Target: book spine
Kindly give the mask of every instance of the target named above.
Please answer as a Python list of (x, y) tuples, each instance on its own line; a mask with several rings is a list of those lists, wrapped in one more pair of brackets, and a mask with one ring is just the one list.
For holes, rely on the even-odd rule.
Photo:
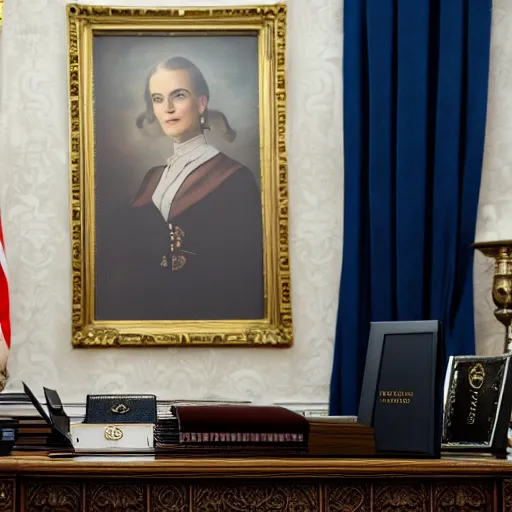
[(300, 443), (304, 442), (304, 435), (295, 433), (255, 433), (211, 432), (183, 432), (179, 434), (179, 443), (269, 443)]

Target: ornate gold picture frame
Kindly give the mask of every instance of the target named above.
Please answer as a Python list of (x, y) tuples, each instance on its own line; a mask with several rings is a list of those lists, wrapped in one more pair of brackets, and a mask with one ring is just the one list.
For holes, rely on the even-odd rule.
[(68, 4), (72, 261), (73, 347), (148, 346), (291, 346), (292, 329), (288, 233), (287, 163), (285, 143), (285, 61), (286, 5), (237, 8), (124, 8)]

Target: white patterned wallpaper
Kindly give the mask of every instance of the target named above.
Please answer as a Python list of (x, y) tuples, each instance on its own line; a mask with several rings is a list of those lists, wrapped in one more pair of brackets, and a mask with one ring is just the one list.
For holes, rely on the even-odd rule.
[[(486, 138), (477, 226), (475, 237), (476, 241), (512, 240), (512, 3), (508, 0), (493, 0), (493, 10)], [(475, 300), (475, 320), (478, 352), (493, 354), (502, 352), (504, 348), (504, 329), (493, 316), (494, 307), (491, 296), (491, 288), (493, 273), (492, 261), (477, 252), (475, 256), (474, 278)]]
[[(289, 2), (288, 53), (288, 148), (289, 155), (291, 252), (295, 346), (289, 350), (213, 349), (72, 350), (70, 342), (70, 238), (68, 218), (68, 152), (65, 0), (7, 0), (2, 35), (2, 75), (0, 121), (0, 197), (10, 268), (13, 309), (13, 348), (9, 364), (10, 388), (18, 388), (22, 379), (39, 390), (41, 384), (57, 388), (65, 401), (82, 401), (87, 392), (153, 392), (162, 397), (206, 398), (211, 397), (240, 398), (260, 401), (327, 402), (341, 260), (342, 236), (343, 157), (342, 142), (342, 0), (293, 0)], [(508, 157), (512, 157), (506, 138), (512, 136), (512, 10), (507, 0), (498, 0), (495, 11), (488, 135), (478, 233), (480, 238), (497, 236), (507, 231), (505, 216), (512, 193), (512, 180)], [(490, 265), (480, 257), (476, 266), (477, 333), (481, 352), (500, 351), (502, 330), (493, 317), (489, 299)], [(91, 2), (124, 5), (193, 5), (199, 2), (180, 0), (112, 0)], [(219, 1), (211, 0), (205, 5), (219, 5)], [(223, 0), (223, 4), (248, 2)]]
[[(6, 2), (2, 41), (2, 89), (0, 149), (1, 199), (13, 294), (13, 348), (9, 365), (11, 377), (9, 387), (18, 387), (22, 379), (40, 389), (41, 384), (57, 388), (65, 401), (82, 401), (87, 392), (155, 392), (161, 397), (184, 397), (189, 398), (224, 397), (249, 399), (260, 402), (275, 401), (326, 402), (331, 365), (334, 325), (341, 258), (342, 181), (341, 41), (341, 0), (293, 0), (289, 7), (288, 72), (289, 88), (288, 102), (291, 240), (295, 345), (291, 350), (213, 349), (72, 350), (70, 342), (70, 239), (68, 213), (68, 154), (66, 40), (65, 0), (12, 0)], [(96, 3), (126, 5), (197, 5), (198, 1), (140, 0), (110, 0)], [(219, 1), (211, 0), (207, 5), (219, 5)], [(222, 3), (241, 4), (240, 0)]]

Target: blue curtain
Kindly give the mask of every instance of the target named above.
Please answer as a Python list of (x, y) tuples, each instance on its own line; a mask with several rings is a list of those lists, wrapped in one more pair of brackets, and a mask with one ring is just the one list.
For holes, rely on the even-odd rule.
[(486, 113), (492, 0), (344, 0), (344, 135), (345, 157), (343, 261), (330, 398), (330, 414), (356, 414), (364, 368), (370, 321), (396, 321), (438, 319), (444, 323), (447, 355), (474, 353), (474, 323), (472, 278), (473, 250), (469, 247), (474, 237), (483, 152)]

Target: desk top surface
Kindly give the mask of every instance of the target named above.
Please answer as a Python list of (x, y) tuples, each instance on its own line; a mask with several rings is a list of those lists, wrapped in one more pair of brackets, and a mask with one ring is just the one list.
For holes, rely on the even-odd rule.
[(279, 478), (324, 477), (432, 476), (438, 477), (463, 476), (480, 477), (498, 475), (512, 475), (512, 461), (500, 460), (489, 458), (446, 458), (434, 460), (386, 459), (347, 459), (311, 458), (307, 459), (217, 458), (199, 459), (136, 457), (83, 457), (52, 459), (42, 456), (9, 456), (0, 458), (0, 473), (28, 475), (52, 474), (81, 475), (96, 476), (114, 474), (118, 476), (137, 475), (151, 477), (163, 476), (180, 478), (245, 477)]

